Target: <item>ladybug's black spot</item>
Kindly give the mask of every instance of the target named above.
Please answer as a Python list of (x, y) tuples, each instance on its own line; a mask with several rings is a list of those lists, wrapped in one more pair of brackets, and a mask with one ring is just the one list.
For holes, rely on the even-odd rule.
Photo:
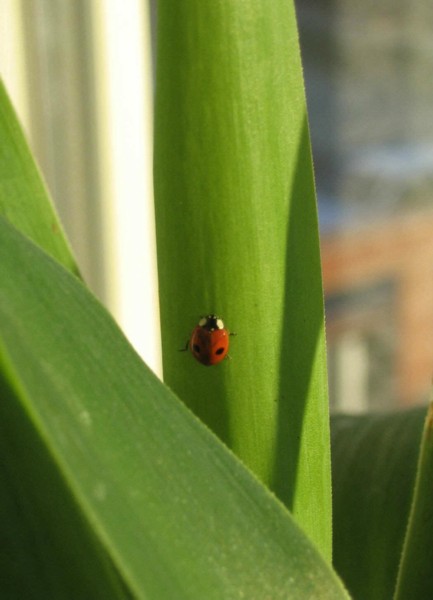
[(196, 344), (193, 344), (193, 347), (194, 353), (195, 351), (198, 355), (200, 352), (200, 346)]
[(225, 350), (224, 347), (221, 347), (217, 349), (215, 353), (217, 355), (221, 355), (224, 351)]

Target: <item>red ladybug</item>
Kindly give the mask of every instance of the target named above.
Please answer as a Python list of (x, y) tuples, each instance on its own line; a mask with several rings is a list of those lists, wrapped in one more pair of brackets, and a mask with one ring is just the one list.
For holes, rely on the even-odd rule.
[(206, 366), (211, 366), (219, 363), (226, 357), (229, 349), (229, 336), (231, 335), (224, 325), (222, 319), (212, 314), (201, 318), (192, 333), (186, 349), (189, 347), (194, 357), (202, 364)]

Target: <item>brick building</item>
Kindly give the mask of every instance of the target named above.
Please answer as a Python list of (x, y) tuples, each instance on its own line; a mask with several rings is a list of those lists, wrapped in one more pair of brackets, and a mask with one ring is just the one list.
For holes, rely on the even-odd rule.
[(331, 401), (336, 408), (353, 411), (410, 405), (427, 399), (433, 373), (433, 120), (431, 116), (433, 109), (433, 12), (427, 3), (413, 4), (401, 1), (361, 3), (317, 0), (304, 2), (299, 0), (297, 6), (309, 109), (321, 225), (323, 270), (326, 302)]

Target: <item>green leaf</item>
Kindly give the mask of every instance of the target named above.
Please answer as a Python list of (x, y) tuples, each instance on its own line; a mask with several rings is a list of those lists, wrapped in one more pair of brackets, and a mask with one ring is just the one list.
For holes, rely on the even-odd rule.
[(432, 546), (433, 526), (433, 495), (432, 491), (433, 471), (433, 403), (430, 404), (424, 426), (416, 479), (414, 495), (411, 508), (408, 527), (404, 544), (395, 597), (396, 600), (404, 600), (408, 598), (433, 598), (433, 550)]
[(55, 212), (40, 173), (32, 156), (6, 92), (3, 84), (0, 79), (0, 214), (9, 220), (14, 226), (40, 246), (48, 253), (77, 275), (78, 269), (64, 234), (58, 217)]
[[(393, 597), (408, 516), (416, 470), (417, 459), (425, 409), (419, 408), (393, 414), (354, 416), (336, 416), (331, 419), (333, 475), (334, 543), (334, 564), (354, 598), (361, 600), (382, 600)], [(411, 593), (404, 598), (429, 598), (432, 594), (422, 595)]]
[(280, 504), (143, 364), (106, 312), (75, 277), (0, 218), (0, 357), (3, 397), (0, 407), (3, 482), (0, 487), (2, 530), (8, 535), (0, 565), (0, 580), (17, 593), (11, 597), (42, 598), (104, 598), (125, 597), (165, 599), (280, 598), (338, 599), (347, 597), (337, 577)]
[[(329, 433), (323, 311), (316, 206), (300, 57), (293, 4), (285, 0), (241, 2), (192, 0), (185, 2), (158, 4), (155, 170), (156, 215), (164, 374), (165, 381), (293, 511), (294, 516), (328, 558), (331, 553), (331, 510)], [(184, 347), (200, 315), (217, 313), (237, 336), (231, 340), (230, 359), (208, 369), (188, 355), (177, 351)]]
[(0, 504), (2, 543), (0, 563), (0, 596), (5, 599), (60, 599), (102, 598), (106, 600), (130, 597), (110, 557), (82, 513), (59, 468), (26, 409), (22, 406), (20, 397), (6, 378), (3, 363), (0, 378), (1, 407), (0, 412), (0, 450), (2, 458), (0, 469)]

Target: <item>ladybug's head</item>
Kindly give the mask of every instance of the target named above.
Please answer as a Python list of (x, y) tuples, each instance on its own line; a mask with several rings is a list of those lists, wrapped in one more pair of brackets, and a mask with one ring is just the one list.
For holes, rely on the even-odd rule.
[(221, 318), (213, 314), (211, 314), (200, 318), (198, 325), (207, 331), (211, 331), (220, 330), (224, 329), (224, 324)]

